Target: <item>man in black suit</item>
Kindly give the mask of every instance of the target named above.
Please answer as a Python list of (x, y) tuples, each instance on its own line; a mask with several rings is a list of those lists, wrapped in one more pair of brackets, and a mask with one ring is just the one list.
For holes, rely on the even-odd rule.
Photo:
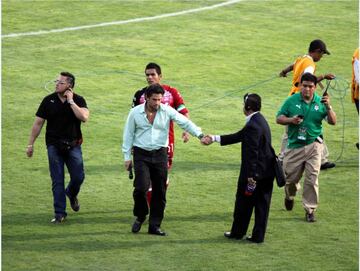
[(242, 142), (241, 154), (242, 158), (240, 176), (238, 182), (234, 213), (234, 219), (230, 233), (225, 231), (224, 236), (228, 238), (237, 239), (241, 239), (246, 234), (253, 210), (255, 207), (255, 224), (252, 232), (252, 236), (245, 238), (249, 241), (259, 243), (264, 241), (272, 193), (274, 176), (274, 156), (271, 145), (271, 132), (268, 123), (260, 112), (261, 106), (261, 97), (256, 94), (246, 94), (244, 97), (244, 106), (243, 111), (246, 116), (246, 123), (242, 130), (232, 134), (219, 136), (207, 135), (202, 140), (203, 144), (208, 145), (214, 142), (219, 142), (222, 146)]

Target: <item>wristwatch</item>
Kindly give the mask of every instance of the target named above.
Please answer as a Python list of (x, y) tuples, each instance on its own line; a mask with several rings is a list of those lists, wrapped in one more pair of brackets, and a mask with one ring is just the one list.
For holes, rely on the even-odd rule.
[(67, 102), (71, 105), (75, 104), (74, 100), (72, 99)]
[(204, 134), (202, 133), (198, 136), (199, 137), (197, 138), (201, 140), (204, 136)]
[(331, 111), (332, 110), (332, 106), (331, 105), (327, 107), (327, 111)]

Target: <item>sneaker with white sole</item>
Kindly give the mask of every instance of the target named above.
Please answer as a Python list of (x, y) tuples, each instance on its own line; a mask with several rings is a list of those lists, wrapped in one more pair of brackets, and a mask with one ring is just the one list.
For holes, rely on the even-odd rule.
[(55, 216), (51, 221), (51, 223), (56, 224), (60, 224), (65, 222), (65, 220), (66, 216), (61, 216), (62, 215), (58, 216)]

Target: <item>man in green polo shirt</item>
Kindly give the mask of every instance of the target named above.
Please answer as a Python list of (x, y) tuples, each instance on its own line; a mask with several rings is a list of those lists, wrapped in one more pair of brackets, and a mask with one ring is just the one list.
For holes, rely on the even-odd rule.
[(329, 94), (322, 97), (315, 93), (317, 78), (310, 73), (304, 73), (301, 78), (300, 92), (288, 97), (277, 114), (277, 124), (288, 125), (288, 143), (283, 161), (283, 165), (286, 177), (285, 194), (285, 206), (288, 211), (293, 210), (295, 193), (301, 188), (299, 183), (304, 172), (304, 179), (302, 201), (306, 214), (306, 220), (309, 222), (315, 222), (315, 218), (314, 213), (318, 205), (319, 192), (318, 185), (318, 177), (321, 165), (321, 155), (323, 147), (322, 140), (322, 120), (326, 119), (329, 124), (335, 125), (336, 121), (336, 114), (331, 108)]

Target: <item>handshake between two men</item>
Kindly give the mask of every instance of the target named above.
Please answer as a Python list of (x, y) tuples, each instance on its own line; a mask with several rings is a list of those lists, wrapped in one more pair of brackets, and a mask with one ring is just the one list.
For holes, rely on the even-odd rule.
[(210, 135), (204, 135), (206, 136), (202, 137), (200, 141), (201, 141), (201, 144), (205, 145), (209, 145), (213, 143), (215, 140), (216, 142), (216, 136)]

